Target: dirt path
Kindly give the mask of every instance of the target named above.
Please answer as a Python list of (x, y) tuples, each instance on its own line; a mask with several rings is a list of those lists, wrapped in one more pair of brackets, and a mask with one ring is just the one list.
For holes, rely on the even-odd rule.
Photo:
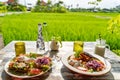
[(2, 35), (0, 33), (0, 48), (1, 50), (4, 46)]
[(0, 17), (4, 17), (6, 15), (19, 14), (26, 13), (30, 13), (30, 11), (25, 11), (27, 12), (12, 12), (0, 13)]
[(113, 17), (107, 16), (97, 15), (91, 14), (87, 15), (89, 14), (81, 14), (79, 15), (87, 16), (91, 16), (96, 18), (105, 19), (111, 19)]

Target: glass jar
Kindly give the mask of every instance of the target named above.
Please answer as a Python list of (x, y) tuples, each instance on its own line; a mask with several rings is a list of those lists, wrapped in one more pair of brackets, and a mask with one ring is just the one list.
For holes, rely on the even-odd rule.
[(83, 50), (84, 42), (82, 41), (74, 41), (73, 47), (73, 51), (76, 52), (83, 52)]
[(15, 45), (15, 50), (16, 56), (19, 56), (21, 54), (25, 54), (26, 50), (25, 49), (25, 43), (23, 42), (16, 42)]
[(103, 57), (104, 57), (106, 46), (109, 50), (110, 48), (110, 47), (107, 43), (106, 45), (106, 40), (100, 39), (102, 40), (97, 39), (96, 41), (95, 50), (95, 54), (99, 55)]

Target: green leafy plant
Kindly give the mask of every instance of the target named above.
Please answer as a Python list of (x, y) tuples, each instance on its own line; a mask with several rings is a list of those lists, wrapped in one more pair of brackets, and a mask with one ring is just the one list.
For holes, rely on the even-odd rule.
[(113, 52), (120, 56), (120, 50), (112, 50)]
[(7, 6), (8, 11), (26, 11), (26, 7), (20, 4), (12, 4)]
[(79, 57), (81, 52), (79, 51), (78, 51), (74, 53), (74, 55), (77, 59)]
[(118, 15), (118, 16), (111, 19), (108, 23), (108, 31), (112, 33), (113, 35), (113, 33), (116, 34), (120, 34), (120, 15)]
[[(108, 26), (108, 30), (110, 33), (111, 34), (117, 37), (114, 37), (118, 40), (119, 40), (120, 30), (120, 15), (119, 15), (115, 17), (110, 20), (109, 19)], [(117, 48), (114, 48), (112, 51), (118, 55), (120, 56), (120, 50), (117, 46)], [(115, 44), (114, 42), (113, 44)], [(112, 37), (113, 39), (113, 36)], [(116, 42), (117, 42), (117, 41), (116, 40)]]
[(54, 4), (52, 4), (51, 0), (48, 0), (47, 4), (46, 2), (45, 4), (42, 0), (38, 0), (36, 5), (32, 10), (32, 12), (52, 12), (65, 13), (67, 12), (67, 8), (66, 10), (65, 6), (63, 6), (63, 1), (60, 1)]
[(4, 3), (0, 2), (0, 13), (2, 13), (7, 12), (7, 11), (6, 7)]

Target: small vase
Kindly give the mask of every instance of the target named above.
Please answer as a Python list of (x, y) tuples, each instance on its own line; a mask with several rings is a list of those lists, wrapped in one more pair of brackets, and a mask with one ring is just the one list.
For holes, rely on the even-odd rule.
[(57, 51), (59, 49), (59, 45), (57, 41), (53, 40), (52, 39), (50, 46), (51, 50), (53, 50)]

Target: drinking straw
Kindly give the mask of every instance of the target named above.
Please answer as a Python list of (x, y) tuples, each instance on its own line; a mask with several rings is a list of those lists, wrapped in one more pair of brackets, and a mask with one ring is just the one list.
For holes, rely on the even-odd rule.
[(100, 46), (101, 44), (101, 34), (99, 34)]

